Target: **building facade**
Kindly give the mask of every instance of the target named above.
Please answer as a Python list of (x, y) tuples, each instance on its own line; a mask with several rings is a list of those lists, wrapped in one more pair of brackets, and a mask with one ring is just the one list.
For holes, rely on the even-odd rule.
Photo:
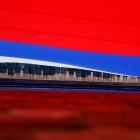
[(52, 80), (71, 81), (81, 81), (100, 82), (114, 82), (133, 83), (140, 83), (140, 77), (136, 76), (125, 75), (117, 73), (113, 73), (99, 70), (90, 69), (76, 66), (58, 63), (42, 61), (26, 59), (19, 58), (5, 57), (1, 57), (0, 62), (0, 78), (14, 79), (18, 79), (43, 80)]

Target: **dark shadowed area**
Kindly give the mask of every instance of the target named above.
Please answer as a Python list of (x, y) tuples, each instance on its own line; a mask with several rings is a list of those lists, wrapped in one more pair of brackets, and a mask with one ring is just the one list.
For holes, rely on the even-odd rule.
[(57, 139), (64, 140), (119, 140), (140, 140), (140, 94), (136, 93), (122, 93), (88, 92), (76, 92), (46, 91), (33, 91), (11, 90), (1, 90), (0, 93), (0, 140), (59, 140)]

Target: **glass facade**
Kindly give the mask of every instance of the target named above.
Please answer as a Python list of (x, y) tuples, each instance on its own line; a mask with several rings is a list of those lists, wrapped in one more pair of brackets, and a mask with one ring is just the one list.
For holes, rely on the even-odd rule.
[[(53, 75), (51, 76), (58, 74), (63, 75), (65, 79), (66, 74), (71, 76), (69, 77), (72, 78), (75, 73), (76, 77), (82, 77), (80, 78), (85, 79), (87, 77), (92, 79), (93, 81), (94, 77), (97, 77), (98, 79), (95, 80), (99, 80), (99, 79), (100, 76), (102, 80), (109, 80), (117, 79), (118, 81), (121, 80), (121, 76), (116, 74), (117, 75), (113, 74), (104, 72), (94, 71), (80, 69), (70, 68), (61, 67), (49, 66), (37, 65), (33, 64), (15, 63), (0, 63), (0, 73), (6, 74), (10, 76), (10, 75), (12, 76), (16, 74), (21, 74), (21, 73), (25, 74), (34, 75), (45, 75), (43, 76)], [(129, 77), (127, 76), (123, 76), (123, 79), (125, 82), (129, 80), (126, 80), (130, 78), (133, 80), (131, 81), (135, 81), (133, 79), (140, 81), (139, 79), (140, 79), (139, 77), (135, 78), (133, 76)], [(59, 77), (57, 77), (58, 79), (56, 80), (59, 80)], [(27, 78), (28, 80), (28, 77)], [(117, 78), (114, 78), (115, 77)]]

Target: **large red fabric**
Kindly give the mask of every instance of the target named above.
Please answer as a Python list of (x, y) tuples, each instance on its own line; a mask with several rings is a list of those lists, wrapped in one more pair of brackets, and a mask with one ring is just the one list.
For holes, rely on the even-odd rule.
[(36, 44), (47, 45), (58, 47), (74, 49), (82, 50), (87, 51), (108, 53), (115, 54), (135, 55), (140, 56), (140, 42), (139, 38), (140, 34), (140, 18), (139, 1), (121, 1), (119, 0), (115, 2), (110, 0), (107, 1), (103, 0), (95, 1), (89, 0), (85, 1), (77, 0), (78, 1), (73, 0), (69, 1), (61, 0), (50, 0), (42, 1), (44, 0), (28, 1), (22, 1), (24, 2), (14, 0), (12, 1), (2, 1), (0, 7), (0, 40), (9, 40)]

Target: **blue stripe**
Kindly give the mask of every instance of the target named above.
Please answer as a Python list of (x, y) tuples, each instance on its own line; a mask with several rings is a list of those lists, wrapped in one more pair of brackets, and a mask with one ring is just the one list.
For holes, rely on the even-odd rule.
[(140, 57), (131, 56), (115, 55), (98, 53), (88, 52), (71, 50), (67, 49), (55, 48), (56, 47), (44, 46), (36, 45), (21, 43), (6, 41), (0, 41), (0, 55), (3, 56), (7, 56), (16, 57), (33, 59), (42, 60), (52, 61), (55, 62), (68, 64), (97, 69), (119, 73), (121, 73), (131, 75), (135, 75), (140, 76)]

